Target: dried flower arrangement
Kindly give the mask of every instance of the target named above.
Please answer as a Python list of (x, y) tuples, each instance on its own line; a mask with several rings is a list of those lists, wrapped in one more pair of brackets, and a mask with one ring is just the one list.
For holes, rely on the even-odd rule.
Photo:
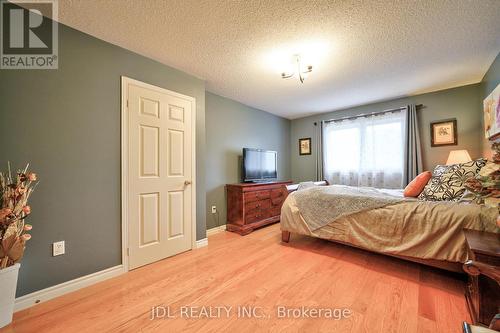
[(25, 232), (32, 229), (31, 225), (25, 223), (26, 217), (31, 213), (31, 209), (27, 201), (38, 183), (36, 174), (28, 171), (29, 163), (24, 170), (19, 170), (13, 179), (9, 162), (7, 174), (0, 172), (0, 269), (13, 265), (21, 260), (23, 256), (26, 242), (32, 237)]
[(498, 206), (500, 202), (500, 142), (494, 142), (491, 147), (494, 153), (492, 162), (488, 162), (480, 171), (477, 177), (468, 179), (465, 184), (466, 188), (475, 194), (476, 198), (479, 203), (484, 203), (490, 206)]

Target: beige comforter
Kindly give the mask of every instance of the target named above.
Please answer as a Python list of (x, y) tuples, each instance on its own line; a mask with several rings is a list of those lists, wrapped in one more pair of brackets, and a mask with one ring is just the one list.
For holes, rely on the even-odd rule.
[(464, 228), (494, 232), (498, 233), (499, 229), (496, 225), (497, 210), (473, 204), (464, 204), (445, 202), (405, 201), (384, 207), (356, 213), (339, 218), (316, 230), (302, 217), (295, 200), (295, 193), (291, 193), (283, 204), (281, 215), (281, 229), (292, 232), (316, 237), (329, 240), (335, 240), (352, 244), (359, 247), (378, 252), (427, 259), (444, 260), (452, 262), (464, 262), (468, 259), (463, 231)]

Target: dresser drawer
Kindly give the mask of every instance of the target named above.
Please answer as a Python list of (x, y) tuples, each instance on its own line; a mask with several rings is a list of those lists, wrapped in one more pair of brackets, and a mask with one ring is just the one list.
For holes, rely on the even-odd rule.
[(270, 217), (269, 214), (269, 210), (255, 210), (250, 213), (245, 215), (245, 224), (249, 224), (255, 222), (266, 219), (266, 218)]
[(288, 192), (287, 191), (285, 187), (282, 188), (274, 189), (273, 188), (270, 192), (272, 193), (270, 193), (272, 204), (272, 205), (277, 206), (282, 204), (286, 197)]
[(271, 206), (271, 200), (269, 199), (265, 199), (263, 200), (255, 201), (247, 203), (245, 206), (245, 210), (247, 213), (252, 211), (254, 210), (269, 209)]
[(266, 190), (262, 191), (256, 191), (248, 192), (244, 193), (244, 199), (246, 203), (257, 201), (270, 198), (270, 192), (269, 190)]
[(276, 207), (272, 207), (270, 211), (270, 217), (279, 216), (280, 216), (281, 212), (281, 206), (274, 206)]

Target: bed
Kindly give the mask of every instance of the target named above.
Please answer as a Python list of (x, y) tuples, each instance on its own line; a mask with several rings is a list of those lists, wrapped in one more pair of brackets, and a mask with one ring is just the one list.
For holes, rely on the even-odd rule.
[(461, 267), (468, 257), (463, 229), (471, 229), (499, 233), (496, 224), (497, 210), (480, 205), (452, 202), (433, 202), (404, 198), (401, 190), (383, 190), (371, 188), (358, 188), (336, 185), (329, 186), (315, 186), (304, 190), (291, 192), (282, 206), (281, 219), (282, 241), (289, 242), (291, 233), (315, 237), (440, 268), (457, 272), (463, 272)]

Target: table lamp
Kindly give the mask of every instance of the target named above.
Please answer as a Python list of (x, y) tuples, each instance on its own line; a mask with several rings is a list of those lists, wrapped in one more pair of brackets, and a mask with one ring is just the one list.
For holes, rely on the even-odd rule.
[(457, 164), (461, 163), (465, 163), (471, 161), (471, 158), (467, 150), (451, 150), (449, 154), (446, 164), (447, 165)]

